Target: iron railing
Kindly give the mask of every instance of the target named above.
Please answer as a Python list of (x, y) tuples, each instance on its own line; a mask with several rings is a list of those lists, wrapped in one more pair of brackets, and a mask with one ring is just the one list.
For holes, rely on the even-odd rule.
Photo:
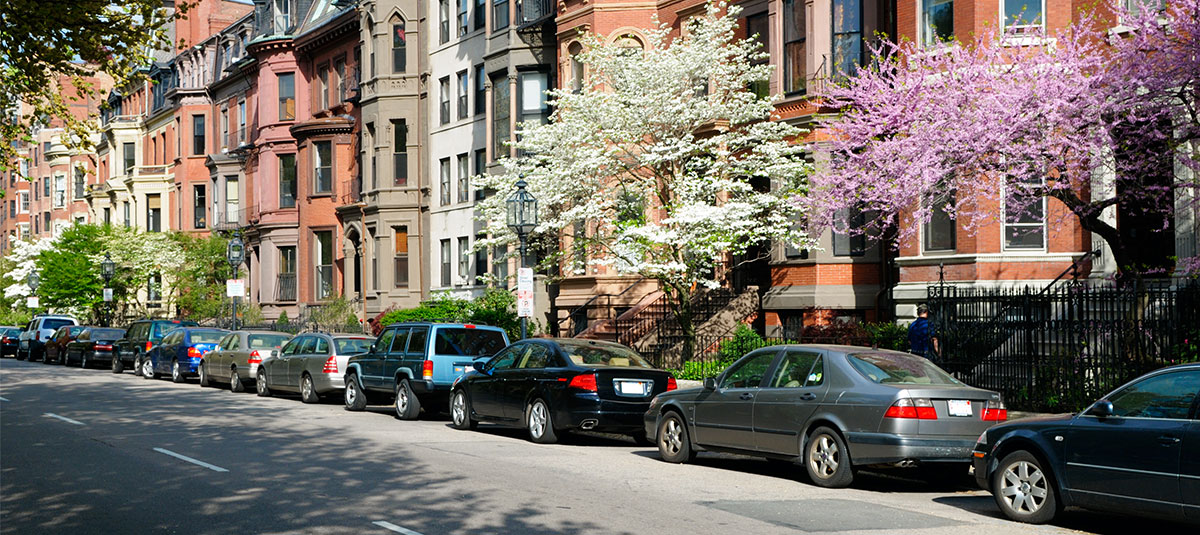
[(281, 273), (277, 275), (276, 300), (282, 302), (293, 302), (297, 300), (297, 278), (296, 273)]

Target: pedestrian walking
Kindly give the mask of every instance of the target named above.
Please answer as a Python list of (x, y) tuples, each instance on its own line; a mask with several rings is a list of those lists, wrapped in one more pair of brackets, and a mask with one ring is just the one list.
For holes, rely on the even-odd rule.
[(908, 336), (910, 352), (925, 357), (936, 363), (940, 354), (938, 340), (935, 334), (933, 325), (929, 318), (929, 310), (927, 304), (920, 304), (917, 308), (917, 319), (910, 324), (908, 330)]

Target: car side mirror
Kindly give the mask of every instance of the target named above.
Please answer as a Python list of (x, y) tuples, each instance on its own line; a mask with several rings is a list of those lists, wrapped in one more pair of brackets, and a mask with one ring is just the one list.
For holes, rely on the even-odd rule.
[(717, 386), (716, 377), (705, 377), (703, 384), (703, 389), (712, 391), (716, 390)]
[(486, 368), (486, 361), (474, 361), (473, 366), (476, 371), (485, 374), (489, 374)]
[(1099, 400), (1092, 407), (1088, 409), (1087, 414), (1103, 418), (1108, 417), (1113, 415), (1114, 411), (1111, 401), (1107, 400)]

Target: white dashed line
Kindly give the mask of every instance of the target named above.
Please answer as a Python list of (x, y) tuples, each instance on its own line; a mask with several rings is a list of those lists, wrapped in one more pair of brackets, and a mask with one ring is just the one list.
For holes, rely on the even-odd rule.
[(0, 401), (2, 401), (6, 402), (11, 401), (6, 398), (2, 397), (0, 397)]
[(204, 462), (161, 448), (153, 448), (154, 451), (168, 455), (184, 461), (204, 467), (217, 472), (228, 472), (227, 469)]
[(373, 524), (388, 530), (405, 535), (422, 535), (421, 533), (407, 529), (385, 521), (375, 521)]
[(44, 416), (53, 418), (58, 419), (62, 421), (76, 425), (85, 425), (84, 423), (79, 421), (61, 416), (51, 413), (44, 413)]

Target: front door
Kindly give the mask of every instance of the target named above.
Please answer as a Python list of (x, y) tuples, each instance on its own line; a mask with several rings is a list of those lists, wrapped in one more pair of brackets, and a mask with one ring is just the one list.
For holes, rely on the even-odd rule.
[(526, 344), (516, 344), (504, 350), (490, 360), (485, 366), (483, 374), (472, 381), (470, 394), (472, 409), (482, 417), (496, 419), (505, 417), (503, 406), (500, 400), (506, 379), (512, 373), (518, 357), (526, 351)]
[(1183, 439), (1182, 446), (1180, 481), (1184, 512), (1185, 516), (1193, 521), (1200, 520), (1200, 414), (1193, 412), (1192, 419), (1188, 426)]
[(754, 431), (757, 447), (761, 451), (796, 456), (800, 455), (800, 437), (809, 419), (823, 400), (828, 388), (823, 372), (823, 360), (820, 352), (809, 350), (787, 350), (768, 382), (760, 389), (756, 398), (753, 411)]
[(303, 346), (310, 338), (306, 336), (298, 336), (287, 343), (275, 358), (269, 361), (264, 363), (265, 368), (269, 386), (282, 385), (286, 381), (288, 370), (288, 359), (301, 352)]
[(537, 386), (538, 382), (546, 380), (546, 369), (551, 353), (547, 346), (537, 343), (529, 343), (519, 357), (514, 370), (510, 370), (501, 390), (499, 402), (503, 407), (503, 413), (506, 418), (512, 420), (522, 420), (525, 416), (525, 402), (530, 393)]
[(287, 369), (285, 382), (282, 385), (289, 389), (298, 389), (299, 380), (305, 364), (305, 360), (312, 357), (316, 350), (316, 346), (321, 337), (315, 336), (308, 336), (297, 354), (287, 357)]
[(381, 388), (385, 388), (395, 393), (396, 386), (395, 379), (397, 371), (401, 366), (406, 354), (406, 347), (410, 341), (411, 337), (410, 329), (406, 328), (400, 328), (397, 332), (392, 342), (391, 348), (386, 356), (380, 363), (379, 375)]
[[(369, 352), (359, 357), (354, 361), (359, 364), (361, 382), (365, 388), (372, 389), (378, 388), (380, 384), (380, 372), (382, 361), (390, 350), (393, 341), (398, 329), (388, 328), (383, 331), (377, 339)], [(407, 333), (407, 328), (403, 328), (404, 332)]]
[(716, 390), (702, 392), (696, 399), (694, 421), (696, 443), (705, 445), (722, 446), (747, 450), (756, 450), (756, 444), (753, 429), (753, 410), (755, 398), (760, 392), (766, 375), (779, 350), (760, 350), (744, 357), (733, 365), (717, 379)]

